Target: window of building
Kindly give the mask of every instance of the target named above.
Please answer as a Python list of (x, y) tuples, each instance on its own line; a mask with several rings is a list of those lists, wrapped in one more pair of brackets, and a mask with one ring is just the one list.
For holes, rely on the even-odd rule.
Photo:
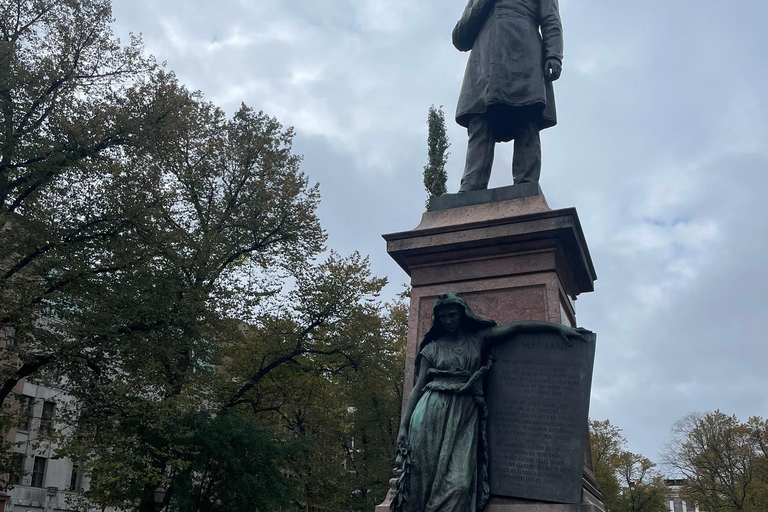
[(70, 481), (69, 490), (75, 491), (79, 489), (80, 485), (80, 477), (78, 471), (78, 465), (74, 463), (72, 470)]
[(40, 424), (40, 430), (45, 433), (52, 433), (53, 429), (53, 418), (55, 410), (55, 402), (45, 401), (43, 407), (41, 419)]
[(5, 342), (7, 347), (11, 347), (13, 346), (15, 342), (16, 330), (14, 327), (8, 327), (6, 330)]
[(47, 459), (43, 457), (35, 457), (34, 462), (32, 474), (31, 485), (33, 487), (44, 487), (45, 471), (47, 463)]
[(22, 453), (13, 453), (12, 460), (12, 465), (14, 469), (14, 473), (11, 473), (9, 480), (10, 485), (21, 485), (24, 472), (24, 467), (25, 455)]
[(35, 402), (34, 396), (21, 395), (20, 402), (20, 413), (17, 429), (26, 431), (30, 430), (31, 423)]

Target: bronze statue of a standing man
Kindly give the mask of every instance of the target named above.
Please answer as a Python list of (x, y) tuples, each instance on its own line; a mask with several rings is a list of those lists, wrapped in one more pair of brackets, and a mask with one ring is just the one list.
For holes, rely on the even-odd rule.
[(466, 164), (459, 192), (486, 189), (491, 175), (495, 143), (514, 140), (513, 175), (514, 183), (538, 182), (541, 168), (541, 149), (539, 131), (556, 124), (556, 113), (552, 81), (559, 79), (562, 70), (563, 42), (558, 0), (470, 0), (453, 33), (453, 44), (460, 51), (471, 51), (457, 107), (456, 121), (468, 130), (469, 139)]

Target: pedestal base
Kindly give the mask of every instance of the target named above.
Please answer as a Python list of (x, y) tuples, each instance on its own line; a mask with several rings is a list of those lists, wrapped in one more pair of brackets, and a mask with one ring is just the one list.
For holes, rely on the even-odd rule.
[(414, 383), (414, 364), (420, 340), (429, 328), (434, 301), (439, 294), (451, 291), (461, 293), (479, 316), (501, 322), (536, 320), (576, 326), (574, 302), (579, 294), (592, 291), (596, 276), (575, 208), (551, 210), (542, 194), (425, 212), (419, 225), (413, 230), (385, 235), (388, 253), (410, 276), (412, 286), (404, 390), (404, 405)]
[[(536, 320), (576, 326), (574, 302), (579, 294), (592, 291), (596, 275), (575, 209), (551, 210), (539, 188), (514, 186), (507, 189), (446, 197), (434, 202), (417, 227), (410, 231), (385, 235), (388, 252), (410, 276), (412, 285), (404, 389), (404, 406), (414, 384), (414, 365), (420, 340), (429, 328), (434, 301), (440, 293), (459, 292), (479, 316), (501, 322)], [(583, 497), (581, 504), (538, 503), (493, 496), (484, 510), (491, 512), (604, 512), (594, 480), (590, 455), (588, 449), (584, 458)], [(375, 508), (376, 512), (389, 512), (389, 498)]]
[[(486, 506), (483, 512), (603, 512), (605, 510), (590, 504), (579, 504), (575, 505), (540, 503), (538, 504), (493, 504)], [(379, 508), (375, 509), (378, 512)]]
[(606, 512), (605, 507), (599, 499), (585, 488), (582, 495), (582, 503), (578, 504), (545, 503), (513, 498), (508, 498), (496, 496), (492, 496), (485, 508), (482, 512)]
[(388, 493), (383, 503), (375, 507), (375, 512), (390, 512), (390, 502), (391, 504), (389, 493)]
[[(543, 503), (490, 503), (484, 508), (483, 512), (606, 512), (602, 506), (587, 503), (583, 504), (565, 504)], [(390, 501), (388, 495), (384, 502), (375, 508), (375, 512), (390, 512)]]

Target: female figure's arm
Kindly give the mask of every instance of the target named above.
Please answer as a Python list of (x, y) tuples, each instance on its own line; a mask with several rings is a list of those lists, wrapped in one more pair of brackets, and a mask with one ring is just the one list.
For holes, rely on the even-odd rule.
[(587, 340), (583, 334), (589, 331), (578, 328), (575, 329), (565, 325), (553, 323), (536, 321), (521, 321), (497, 325), (491, 328), (486, 331), (484, 337), (486, 343), (494, 343), (511, 338), (518, 334), (525, 333), (556, 333), (560, 335), (562, 339), (570, 345), (573, 338), (587, 342)]
[(427, 382), (427, 375), (431, 365), (425, 357), (421, 357), (419, 363), (417, 380), (409, 398), (406, 409), (401, 420), (397, 441), (398, 446), (403, 445), (407, 442), (408, 430), (411, 417), (419, 400), (424, 392), (424, 388)]

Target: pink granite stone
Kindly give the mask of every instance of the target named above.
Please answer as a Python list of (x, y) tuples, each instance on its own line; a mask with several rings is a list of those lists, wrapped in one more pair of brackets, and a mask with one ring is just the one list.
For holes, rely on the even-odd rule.
[[(596, 276), (575, 209), (550, 210), (544, 195), (423, 213), (421, 224), (411, 231), (385, 235), (388, 252), (410, 276), (412, 285), (404, 389), (404, 406), (414, 383), (414, 364), (420, 341), (430, 326), (432, 310), (437, 294), (457, 291), (466, 299), (473, 311), (480, 316), (500, 323), (523, 320), (537, 320), (576, 325), (574, 302), (578, 294), (592, 291)], [(516, 502), (506, 498), (495, 497), (485, 510), (496, 512), (589, 512), (601, 510), (595, 505), (559, 505)], [(585, 465), (585, 487), (600, 495), (593, 484), (594, 480), (589, 463)], [(375, 510), (385, 512), (389, 510), (388, 500)]]

